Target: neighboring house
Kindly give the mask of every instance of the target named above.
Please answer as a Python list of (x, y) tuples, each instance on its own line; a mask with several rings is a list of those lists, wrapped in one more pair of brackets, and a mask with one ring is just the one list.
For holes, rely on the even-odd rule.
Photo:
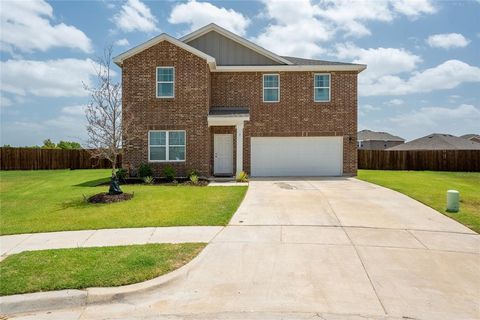
[(139, 134), (139, 138), (125, 139), (123, 146), (123, 167), (136, 170), (142, 163), (151, 163), (158, 176), (165, 165), (172, 165), (180, 177), (193, 168), (203, 175), (231, 176), (244, 170), (254, 176), (320, 176), (355, 175), (357, 170), (356, 132), (357, 128), (357, 74), (367, 67), (363, 65), (279, 56), (214, 24), (210, 24), (179, 39), (162, 34), (118, 56), (113, 61), (122, 68), (123, 100), (123, 120), (133, 120), (134, 124), (125, 131), (126, 138)]
[(431, 134), (424, 137), (413, 140), (401, 145), (396, 146), (388, 149), (389, 150), (480, 150), (480, 143), (475, 142), (448, 134)]
[(464, 134), (466, 135), (462, 135), (461, 138), (462, 138), (472, 141), (480, 143), (480, 135), (476, 134)]
[(358, 149), (373, 150), (382, 150), (393, 147), (400, 144), (402, 144), (406, 141), (402, 138), (385, 132), (377, 132), (369, 130), (362, 130), (357, 133), (357, 145)]

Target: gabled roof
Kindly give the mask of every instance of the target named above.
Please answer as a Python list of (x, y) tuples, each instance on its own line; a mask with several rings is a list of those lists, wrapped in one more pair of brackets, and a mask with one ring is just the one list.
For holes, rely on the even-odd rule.
[(254, 43), (231, 32), (219, 26), (214, 23), (211, 23), (195, 31), (180, 38), (180, 41), (187, 43), (208, 33), (212, 31), (216, 32), (246, 47), (256, 52), (282, 64), (291, 65), (293, 63), (282, 57), (257, 45)]
[(362, 130), (357, 133), (357, 140), (362, 141), (393, 141), (399, 141), (403, 142), (405, 141), (403, 138), (396, 136), (390, 134), (386, 132), (377, 132), (369, 130)]
[(411, 141), (404, 144), (398, 145), (386, 150), (480, 150), (480, 143), (472, 141), (462, 138), (458, 137), (448, 134), (441, 134), (435, 133)]
[(466, 134), (459, 137), (470, 140), (474, 139), (479, 140), (480, 140), (480, 135), (476, 134)]
[[(285, 57), (279, 56), (217, 25), (212, 23), (189, 34), (183, 37), (179, 40), (165, 33), (151, 39), (115, 57), (113, 60), (118, 66), (122, 67), (123, 61), (163, 41), (167, 41), (185, 50), (206, 60), (212, 72), (264, 72), (295, 71), (315, 71), (320, 72), (343, 71), (353, 71), (360, 72), (366, 69), (366, 65), (326, 61), (320, 60)], [(215, 31), (228, 38), (272, 60), (280, 62), (278, 65), (251, 65), (229, 66), (218, 66), (215, 58), (208, 54), (191, 46), (187, 43), (211, 31)]]
[(124, 60), (134, 55), (163, 41), (167, 41), (185, 50), (206, 60), (211, 68), (215, 68), (216, 63), (214, 58), (199, 50), (190, 46), (187, 44), (165, 33), (163, 33), (151, 39), (117, 56), (112, 60), (121, 67)]

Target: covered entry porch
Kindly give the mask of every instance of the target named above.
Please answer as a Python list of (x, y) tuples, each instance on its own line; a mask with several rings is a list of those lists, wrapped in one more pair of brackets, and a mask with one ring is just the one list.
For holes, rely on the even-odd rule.
[(210, 129), (212, 150), (211, 159), (211, 171), (212, 175), (222, 177), (231, 177), (243, 171), (243, 161), (244, 127), (245, 121), (250, 121), (249, 109), (245, 107), (211, 107), (208, 117), (208, 124)]

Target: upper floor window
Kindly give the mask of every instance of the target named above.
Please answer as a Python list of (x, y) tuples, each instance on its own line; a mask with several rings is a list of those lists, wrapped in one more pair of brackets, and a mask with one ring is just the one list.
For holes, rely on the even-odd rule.
[(156, 72), (156, 98), (174, 98), (175, 80), (175, 67), (157, 67)]
[(280, 98), (280, 82), (279, 75), (277, 74), (264, 74), (263, 77), (263, 101), (266, 102), (279, 102)]
[(330, 78), (330, 74), (315, 74), (314, 77), (314, 101), (317, 102), (329, 102), (331, 98)]
[(186, 144), (185, 143), (185, 131), (176, 131), (149, 131), (149, 137), (148, 141), (149, 145), (149, 161), (154, 162), (179, 161), (185, 161)]

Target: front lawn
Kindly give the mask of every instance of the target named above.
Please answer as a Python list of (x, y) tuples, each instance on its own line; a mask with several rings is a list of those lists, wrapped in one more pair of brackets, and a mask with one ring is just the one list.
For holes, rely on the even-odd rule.
[(95, 186), (108, 180), (111, 170), (46, 170), (44, 171), (0, 171), (0, 234), (4, 235), (11, 234), (54, 231), (130, 227), (169, 226), (213, 225), (226, 225), (244, 197), (247, 187), (200, 187), (194, 186), (125, 185), (121, 188), (126, 192), (134, 193), (134, 199), (124, 202), (108, 204), (90, 204), (85, 202), (83, 195), (88, 196), (101, 192), (108, 191), (108, 186)]
[[(452, 172), (428, 171), (397, 171), (375, 170), (359, 170), (358, 175), (359, 179), (374, 183), (403, 193), (429, 206), (463, 224), (476, 232), (480, 233), (480, 173)], [(446, 192), (450, 189), (458, 190), (460, 193), (460, 211), (457, 213), (452, 213), (446, 212)]]
[(67, 289), (80, 289), (91, 287), (120, 286), (144, 281), (172, 271), (182, 266), (191, 260), (204, 248), (205, 244), (199, 243), (187, 243), (183, 244), (155, 244), (109, 247), (79, 248), (36, 251), (24, 252), (10, 256), (0, 263), (0, 295), (7, 295), (43, 291)]

